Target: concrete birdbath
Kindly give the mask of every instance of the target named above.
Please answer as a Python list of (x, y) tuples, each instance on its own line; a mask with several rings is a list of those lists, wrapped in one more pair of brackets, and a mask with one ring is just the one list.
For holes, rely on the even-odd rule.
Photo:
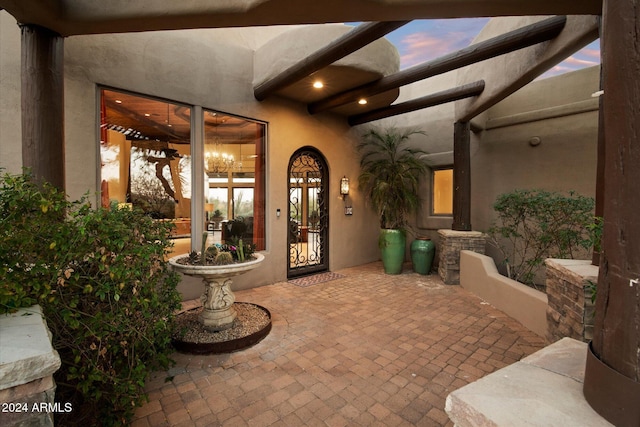
[(258, 267), (264, 260), (264, 255), (255, 252), (252, 260), (223, 265), (195, 265), (182, 263), (178, 261), (189, 257), (185, 254), (176, 256), (169, 260), (170, 266), (176, 271), (186, 275), (202, 278), (205, 288), (200, 300), (204, 308), (199, 316), (199, 320), (207, 331), (221, 331), (232, 327), (233, 322), (236, 318), (237, 314), (234, 307), (235, 297), (231, 289), (232, 277), (245, 273)]

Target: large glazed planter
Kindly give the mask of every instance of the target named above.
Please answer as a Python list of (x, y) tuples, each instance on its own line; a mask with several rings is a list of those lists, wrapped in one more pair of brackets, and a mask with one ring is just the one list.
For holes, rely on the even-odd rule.
[(181, 264), (176, 261), (189, 255), (183, 254), (169, 259), (169, 263), (172, 269), (186, 275), (202, 278), (205, 288), (200, 299), (203, 305), (203, 310), (198, 319), (208, 331), (220, 331), (230, 328), (237, 314), (233, 306), (235, 297), (231, 289), (232, 282), (231, 278), (257, 268), (264, 259), (264, 255), (254, 252), (255, 259), (247, 262), (224, 265), (193, 265)]
[(402, 268), (405, 256), (406, 234), (405, 230), (391, 229), (381, 229), (379, 237), (379, 246), (381, 250), (381, 256), (385, 273), (388, 274), (399, 274), (402, 272)]
[(414, 271), (422, 275), (427, 275), (431, 270), (433, 260), (435, 253), (435, 245), (429, 238), (423, 237), (418, 237), (412, 242), (410, 247), (412, 263)]

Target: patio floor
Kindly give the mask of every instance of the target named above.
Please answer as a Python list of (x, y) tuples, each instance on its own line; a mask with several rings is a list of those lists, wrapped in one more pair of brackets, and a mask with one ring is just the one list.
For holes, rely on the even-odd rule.
[(458, 286), (445, 286), (436, 274), (421, 276), (406, 268), (403, 274), (396, 276), (384, 275), (380, 262), (336, 271), (345, 277), (307, 287), (284, 282), (254, 289), (236, 292), (236, 299), (265, 306), (271, 312), (273, 329), (265, 339), (251, 348), (230, 354), (198, 356), (175, 353), (176, 365), (167, 372), (156, 373), (146, 382), (150, 401), (136, 411), (135, 426), (452, 426), (444, 410), (446, 396), (452, 391), (498, 369), (513, 363), (543, 347), (544, 340), (504, 314)]

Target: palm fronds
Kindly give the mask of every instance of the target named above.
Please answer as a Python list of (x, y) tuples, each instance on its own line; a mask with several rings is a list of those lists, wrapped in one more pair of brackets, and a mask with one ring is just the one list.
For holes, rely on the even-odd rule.
[(364, 135), (362, 142), (357, 146), (361, 154), (361, 173), (358, 180), (361, 189), (378, 215), (382, 228), (404, 228), (407, 216), (416, 211), (420, 204), (419, 189), (419, 182), (422, 175), (427, 172), (427, 164), (421, 157), (426, 151), (409, 147), (409, 141), (412, 135), (425, 133), (418, 130), (407, 130), (401, 131), (395, 128), (390, 128), (384, 131), (370, 130)]

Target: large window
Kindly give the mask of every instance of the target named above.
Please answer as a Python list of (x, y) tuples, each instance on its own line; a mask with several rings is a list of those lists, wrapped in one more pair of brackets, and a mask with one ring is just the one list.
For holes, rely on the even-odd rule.
[(453, 211), (453, 168), (437, 169), (433, 171), (432, 180), (433, 184), (432, 193), (432, 211), (433, 215), (452, 215)]
[[(186, 105), (103, 88), (101, 92), (101, 137), (100, 143), (101, 165), (101, 203), (106, 206), (112, 203), (123, 204), (139, 208), (155, 219), (171, 221), (175, 224), (175, 252), (190, 252), (192, 235), (202, 236), (202, 231), (208, 231), (213, 241), (223, 240), (222, 226), (229, 220), (244, 221), (247, 225), (247, 235), (261, 250), (265, 248), (264, 215), (265, 179), (264, 163), (265, 124), (214, 111), (205, 110), (201, 114), (204, 137), (202, 141), (193, 141), (191, 124), (194, 108)], [(204, 195), (192, 201), (193, 179), (204, 180)], [(193, 207), (204, 210), (201, 224), (192, 222)], [(204, 166), (204, 175), (195, 176), (194, 160)], [(204, 148), (195, 152), (193, 146)]]
[(101, 163), (101, 202), (104, 207), (114, 202), (139, 208), (155, 219), (172, 221), (176, 224), (175, 237), (191, 237), (191, 130), (190, 121), (191, 109), (183, 105), (116, 91), (103, 89), (101, 93), (101, 139), (100, 143)]
[[(207, 228), (215, 232), (220, 230), (222, 239), (226, 234), (226, 228), (229, 220), (243, 223), (246, 229), (244, 239), (248, 238), (256, 244), (258, 249), (265, 249), (264, 214), (265, 205), (264, 186), (265, 179), (264, 156), (265, 124), (244, 118), (210, 110), (204, 110), (204, 153), (203, 157), (206, 180), (205, 188)], [(213, 219), (212, 212), (219, 215)]]

